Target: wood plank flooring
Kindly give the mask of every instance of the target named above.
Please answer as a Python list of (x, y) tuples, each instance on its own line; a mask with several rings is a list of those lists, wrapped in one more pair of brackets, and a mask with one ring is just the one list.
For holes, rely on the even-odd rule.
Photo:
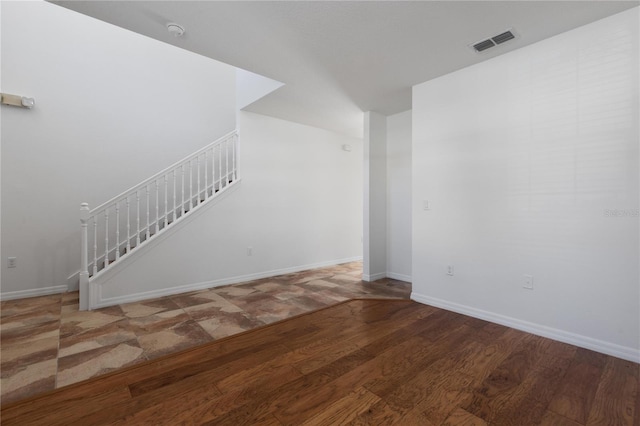
[(2, 425), (166, 425), (189, 424), (224, 425), (519, 425), (640, 425), (640, 365), (410, 301), (395, 300), (354, 300), (184, 351), (2, 407)]

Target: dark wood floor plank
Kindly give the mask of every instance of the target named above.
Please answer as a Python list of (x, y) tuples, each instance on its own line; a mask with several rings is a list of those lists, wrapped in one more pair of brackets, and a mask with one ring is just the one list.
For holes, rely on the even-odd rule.
[(1, 407), (2, 425), (180, 424), (243, 425), (317, 425), (326, 424), (428, 426), (489, 424), (494, 426), (558, 425), (640, 425), (640, 365), (461, 315), (408, 301), (356, 300), (254, 330), (61, 389), (41, 396)]
[(411, 411), (402, 417), (402, 419), (392, 424), (395, 426), (416, 425), (414, 426), (440, 426), (434, 423), (433, 423), (426, 417), (424, 413), (415, 411)]
[(457, 408), (445, 421), (441, 426), (487, 426), (487, 423), (483, 420), (460, 408)]
[[(214, 400), (206, 401), (203, 405), (192, 412), (185, 412), (185, 418), (197, 418), (201, 423), (224, 424), (270, 424), (274, 422), (280, 423), (272, 413), (262, 411), (260, 416), (253, 416), (249, 410), (257, 403), (267, 400), (276, 392), (284, 386), (295, 382), (302, 377), (299, 372), (290, 366), (283, 366), (274, 371), (272, 376), (266, 377), (250, 386), (235, 388), (223, 394), (223, 396)], [(235, 415), (228, 416), (229, 412), (234, 413), (242, 412), (248, 417), (239, 423)]]
[(296, 400), (282, 406), (282, 408), (276, 411), (276, 417), (284, 424), (296, 424), (298, 416), (310, 417), (321, 411), (328, 405), (344, 396), (351, 390), (372, 381), (396, 374), (401, 374), (427, 354), (429, 350), (429, 343), (421, 337), (415, 337), (384, 352), (340, 376), (318, 389), (306, 390), (300, 394)]
[[(221, 395), (217, 384), (208, 379), (205, 373), (191, 377), (163, 388), (159, 388), (132, 399), (113, 406), (107, 414), (103, 415), (103, 420), (107, 423), (118, 421), (135, 423), (139, 419), (150, 418), (154, 419), (172, 418), (174, 411), (179, 411), (184, 419), (195, 418), (213, 418), (255, 399), (264, 398), (279, 387), (300, 377), (300, 373), (288, 364), (278, 368), (266, 369), (246, 380), (245, 384)], [(180, 400), (187, 397), (187, 404), (178, 404), (179, 409), (175, 410), (171, 403), (172, 399)], [(166, 417), (162, 413), (167, 410), (171, 411)], [(136, 413), (132, 417), (129, 413)], [(89, 421), (90, 419), (80, 419)]]
[(637, 381), (636, 382), (637, 386), (636, 387), (636, 398), (634, 412), (634, 419), (633, 426), (640, 426), (640, 364), (637, 364), (635, 368)]
[(523, 350), (528, 351), (530, 356), (529, 360), (523, 361), (522, 371), (528, 371), (523, 379), (511, 392), (505, 403), (499, 409), (493, 410), (488, 419), (490, 423), (508, 426), (520, 426), (520, 418), (525, 417), (530, 424), (536, 424), (540, 422), (557, 391), (564, 377), (570, 362), (570, 356), (576, 352), (566, 345), (560, 344), (538, 336), (531, 336)]
[[(361, 335), (363, 330), (369, 330), (376, 321), (377, 330), (391, 329), (391, 331), (405, 322), (422, 318), (431, 314), (434, 310), (424, 311), (416, 307), (411, 301), (402, 300), (392, 304), (388, 304), (383, 301), (374, 300), (370, 306), (366, 301), (361, 301), (360, 309), (353, 309), (348, 319), (342, 318), (320, 319), (313, 324), (322, 330), (312, 335), (301, 336), (284, 343), (291, 349), (299, 349), (303, 348), (312, 349), (314, 345), (321, 344), (327, 341), (339, 341), (339, 337), (350, 335)], [(387, 318), (381, 322), (379, 318)]]
[(346, 424), (350, 426), (376, 425), (379, 426), (389, 426), (397, 423), (397, 422), (401, 417), (398, 412), (390, 408), (390, 406), (383, 400), (381, 398), (378, 402), (369, 407), (369, 409), (362, 413)]
[[(385, 400), (371, 408), (370, 412), (364, 413), (354, 420), (354, 424), (394, 424), (404, 416), (410, 407), (400, 407), (396, 401), (409, 402), (414, 395), (407, 397), (403, 392), (423, 389), (423, 385), (416, 386), (415, 376), (425, 370), (429, 372), (425, 375), (431, 375), (437, 370), (442, 371), (440, 364), (447, 360), (445, 355), (450, 355), (455, 352), (460, 343), (468, 337), (471, 329), (462, 322), (451, 322), (452, 316), (439, 314), (415, 321), (391, 336), (386, 337), (363, 348), (373, 354), (399, 344), (407, 337), (415, 336), (419, 332), (426, 336), (432, 343), (427, 354), (416, 361), (401, 374), (390, 374), (369, 381), (364, 385)], [(437, 333), (442, 340), (438, 342), (436, 335), (431, 332), (439, 329), (449, 329), (449, 340), (444, 339), (442, 333)], [(455, 323), (460, 326), (452, 331), (449, 327)], [(442, 362), (438, 363), (438, 358), (444, 356)], [(389, 396), (390, 391), (395, 391), (393, 397)], [(431, 363), (438, 364), (431, 369)], [(391, 400), (393, 404), (387, 404)], [(435, 344), (431, 341), (435, 340)]]
[[(483, 345), (474, 341), (470, 341), (463, 344), (450, 346), (447, 355), (439, 358), (428, 365), (424, 366), (411, 377), (406, 377), (400, 382), (395, 382), (393, 386), (386, 386), (379, 389), (382, 401), (371, 408), (370, 412), (364, 413), (354, 420), (354, 424), (371, 424), (380, 425), (403, 424), (418, 424), (422, 425), (439, 424), (445, 419), (462, 397), (460, 390), (468, 387), (471, 382), (471, 377), (459, 371), (461, 366), (465, 364), (468, 359), (473, 357), (482, 349)], [(466, 325), (458, 328), (462, 330), (469, 330)]]
[(529, 423), (533, 425), (538, 424), (544, 416), (547, 410), (549, 404), (556, 392), (563, 377), (554, 370), (543, 368), (532, 370), (525, 378), (511, 393), (510, 397), (507, 400), (499, 409), (490, 414), (489, 418), (491, 424), (497, 424), (507, 426), (522, 426), (522, 418), (526, 418)]
[(341, 425), (346, 423), (352, 420), (371, 406), (380, 400), (377, 396), (369, 392), (366, 388), (361, 387), (349, 393), (349, 394), (326, 407), (323, 411), (303, 422), (302, 425), (326, 426)]
[(622, 426), (627, 425), (632, 426), (634, 422), (636, 403), (636, 394), (639, 390), (639, 382), (636, 364), (616, 358), (608, 357), (592, 406), (587, 423), (588, 426), (595, 425), (617, 425)]
[(307, 375), (293, 381), (273, 392), (266, 398), (252, 400), (238, 407), (234, 407), (215, 420), (222, 424), (251, 425), (287, 407), (291, 403), (297, 401), (301, 397), (320, 389), (337, 378), (351, 371), (375, 357), (361, 350), (357, 351)]
[(475, 331), (471, 339), (480, 343), (487, 344), (487, 345), (492, 343), (503, 334), (509, 331), (510, 328), (498, 324), (490, 323), (486, 323), (480, 328), (475, 328)]
[[(219, 390), (213, 385), (202, 385), (198, 388), (169, 395), (161, 399), (154, 399), (155, 404), (151, 405), (147, 404), (148, 398), (137, 399), (121, 404), (116, 407), (111, 407), (99, 416), (89, 416), (78, 420), (77, 424), (143, 425), (172, 424), (180, 424), (191, 419), (199, 418), (199, 413), (193, 413), (196, 409), (204, 406), (203, 402), (221, 396)], [(187, 412), (192, 417), (185, 417)]]
[(541, 420), (539, 426), (584, 426), (584, 423), (579, 423), (573, 420), (569, 419), (551, 411), (547, 411)]
[[(289, 342), (287, 346), (295, 349), (272, 358), (263, 363), (250, 368), (243, 369), (235, 374), (230, 371), (226, 371), (226, 377), (217, 382), (220, 389), (224, 390), (234, 386), (242, 386), (248, 378), (258, 374), (263, 370), (289, 364), (294, 365), (302, 374), (307, 374), (357, 350), (361, 348), (368, 348), (373, 345), (377, 347), (385, 344), (389, 347), (399, 343), (409, 337), (418, 333), (420, 329), (419, 324), (433, 309), (416, 313), (414, 304), (404, 304), (402, 317), (396, 311), (392, 319), (376, 326), (376, 333), (369, 333), (365, 331), (372, 325), (364, 323), (360, 323), (356, 320), (361, 313), (353, 313), (352, 323), (359, 324), (359, 326), (345, 326), (340, 322), (335, 322), (325, 328), (331, 332), (325, 336), (317, 334), (316, 339), (303, 348), (296, 342)], [(412, 326), (411, 333), (403, 333), (398, 330), (405, 330)], [(405, 337), (400, 340), (390, 338), (390, 336)]]
[(239, 371), (255, 364), (256, 359), (267, 359), (287, 352), (288, 349), (280, 344), (283, 340), (304, 334), (311, 334), (316, 327), (308, 327), (297, 331), (293, 330), (276, 339), (258, 339), (253, 334), (254, 345), (243, 346), (234, 351), (228, 351), (224, 344), (219, 354), (195, 360), (176, 367), (159, 375), (155, 375), (133, 383), (129, 387), (133, 397), (155, 389), (166, 386), (199, 374), (203, 372), (209, 372), (209, 378), (217, 373), (221, 376), (231, 374), (235, 371)]
[(481, 385), (475, 388), (472, 400), (461, 408), (488, 422), (495, 413), (503, 408), (514, 391), (522, 382), (527, 374), (532, 370), (537, 357), (537, 339), (530, 335), (520, 342), (509, 356), (488, 375)]
[(434, 424), (442, 424), (459, 405), (466, 399), (467, 395), (464, 391), (471, 381), (470, 377), (458, 372), (454, 372), (445, 380), (439, 380), (431, 386), (429, 386), (429, 392), (427, 396), (416, 404), (413, 408), (404, 415), (403, 419), (407, 424), (409, 419), (416, 418), (425, 420)]
[(462, 367), (462, 372), (474, 378), (473, 387), (480, 387), (484, 380), (519, 347), (527, 336), (527, 334), (517, 330), (511, 329), (507, 329), (507, 331), (502, 333), (497, 333), (494, 340), (486, 342), (484, 349), (471, 359), (469, 359)]
[[(346, 361), (349, 362), (349, 357), (344, 357), (335, 362), (317, 370), (314, 370), (312, 374), (286, 390), (280, 400), (271, 401), (267, 404), (273, 409), (276, 407), (282, 406), (286, 408), (290, 406), (290, 400), (296, 400), (301, 399), (304, 391), (305, 393), (312, 383), (323, 382), (331, 376), (327, 372), (327, 367), (330, 367), (331, 375), (333, 375), (333, 370), (334, 370)], [(243, 421), (248, 413), (260, 413), (264, 411), (264, 406), (247, 410), (240, 409), (230, 415), (240, 415), (240, 417), (237, 421)], [(302, 383), (301, 391), (298, 389)], [(342, 326), (337, 323), (338, 328)], [(369, 356), (369, 358), (373, 358), (373, 356)]]
[(457, 406), (467, 399), (470, 394), (468, 390), (473, 381), (472, 377), (462, 371), (463, 366), (478, 353), (483, 349), (484, 345), (475, 341), (468, 341), (465, 345), (461, 345), (457, 350), (451, 352), (449, 356), (443, 357), (417, 373), (411, 380), (399, 385), (383, 397), (393, 410), (401, 415), (405, 422), (410, 423), (412, 419), (420, 419), (435, 424), (441, 424)]
[[(207, 392), (203, 385), (195, 386), (181, 394), (175, 393), (168, 400), (158, 401), (155, 405), (147, 407), (143, 410), (135, 409), (133, 414), (120, 418), (112, 424), (188, 424), (194, 419), (203, 422), (211, 420), (229, 411), (234, 407), (240, 406), (254, 400), (264, 399), (277, 388), (300, 377), (300, 373), (290, 366), (284, 366), (254, 379), (248, 385), (217, 396), (214, 392)], [(145, 400), (147, 396), (135, 400)], [(269, 415), (264, 420), (269, 420)]]
[[(104, 407), (124, 401), (129, 401), (131, 397), (128, 388), (123, 385), (96, 393), (87, 393), (85, 387), (77, 386), (71, 388), (64, 392), (54, 392), (47, 398), (40, 398), (30, 403), (26, 401), (1, 409), (0, 422), (4, 425), (22, 425), (26, 424), (24, 419), (29, 419), (27, 424), (36, 425), (51, 425), (50, 413), (57, 413), (58, 424), (76, 424), (77, 419), (85, 416), (89, 416), (104, 409)], [(74, 409), (60, 412), (60, 407), (74, 407)]]
[(307, 356), (298, 360), (294, 364), (303, 374), (307, 374), (341, 357), (358, 349), (362, 349), (372, 354), (379, 354), (413, 337), (420, 332), (427, 319), (423, 318), (415, 319), (414, 315), (407, 315), (403, 317), (396, 317), (384, 323), (376, 324), (374, 333), (368, 332), (369, 324), (351, 329), (347, 332), (340, 332), (339, 327), (336, 331), (336, 335), (320, 345), (316, 344), (311, 347), (303, 348)]
[(561, 386), (549, 406), (549, 410), (565, 418), (567, 418), (581, 424), (586, 424), (596, 392), (598, 384), (604, 368), (606, 360), (606, 356), (601, 354), (596, 354), (585, 349), (578, 349), (568, 369)]
[(371, 378), (366, 382), (365, 387), (382, 398), (386, 398), (389, 393), (405, 382), (412, 379), (431, 364), (441, 359), (445, 359), (452, 354), (464, 346), (465, 340), (473, 330), (467, 326), (463, 325), (450, 331), (447, 338), (442, 338), (437, 341), (428, 343), (425, 350), (420, 352), (417, 357), (405, 357), (407, 365), (403, 365), (398, 361), (391, 370), (385, 371), (378, 377)]

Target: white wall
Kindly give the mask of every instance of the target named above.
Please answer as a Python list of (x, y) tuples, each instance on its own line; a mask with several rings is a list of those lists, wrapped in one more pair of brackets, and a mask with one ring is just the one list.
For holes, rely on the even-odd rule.
[[(638, 7), (628, 11), (414, 87), (413, 98), (413, 299), (502, 323), (640, 362), (639, 226), (638, 35)], [(522, 289), (524, 274), (533, 275), (533, 290)], [(446, 265), (454, 265), (454, 276), (446, 276)], [(431, 210), (422, 210), (422, 201), (430, 200)]]
[(96, 206), (202, 146), (235, 128), (235, 68), (45, 2), (2, 2), (2, 92), (36, 97), (36, 107), (31, 111), (2, 105), (2, 255), (18, 257), (18, 268), (7, 269), (3, 258), (2, 279), (2, 296), (24, 296), (63, 289), (69, 276), (79, 270), (79, 206), (82, 201)]
[(386, 157), (387, 117), (374, 112), (368, 112), (364, 113), (363, 164), (364, 181), (363, 190), (364, 197), (363, 248), (363, 281), (374, 281), (387, 276), (387, 180)]
[[(360, 259), (362, 255), (361, 235), (362, 223), (362, 140), (340, 135), (324, 130), (247, 112), (239, 112), (241, 176), (240, 186), (215, 205), (208, 207), (191, 222), (150, 250), (101, 286), (102, 304), (106, 304), (234, 282), (317, 266)], [(342, 144), (352, 145), (352, 152), (342, 151)], [(253, 256), (247, 256), (247, 247), (252, 247)]]
[(236, 109), (241, 110), (274, 91), (283, 86), (284, 83), (266, 77), (240, 68), (236, 68)]
[(386, 148), (387, 180), (387, 276), (393, 278), (411, 282), (412, 249), (411, 236), (411, 147), (412, 143), (411, 132), (411, 123), (412, 111), (410, 110), (387, 117), (387, 144)]

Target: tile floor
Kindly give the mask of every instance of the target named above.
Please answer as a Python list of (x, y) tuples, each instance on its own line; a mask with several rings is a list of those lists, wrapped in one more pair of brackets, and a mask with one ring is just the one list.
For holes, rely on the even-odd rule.
[(332, 267), (317, 269), (239, 284), (187, 293), (134, 303), (119, 305), (88, 312), (78, 312), (78, 292), (1, 302), (0, 307), (1, 326), (0, 355), (0, 399), (2, 404), (90, 378), (110, 371), (191, 347), (353, 298), (381, 297), (388, 298), (409, 298), (411, 284), (389, 279), (368, 283), (361, 281), (362, 265), (360, 261)]

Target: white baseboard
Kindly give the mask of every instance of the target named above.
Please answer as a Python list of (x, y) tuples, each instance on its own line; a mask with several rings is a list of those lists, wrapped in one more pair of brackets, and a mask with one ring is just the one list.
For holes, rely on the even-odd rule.
[(411, 283), (412, 281), (412, 277), (408, 275), (400, 274), (392, 272), (387, 272), (387, 277), (393, 279), (405, 282)]
[(622, 346), (617, 344), (600, 340), (585, 336), (514, 318), (443, 300), (412, 292), (411, 299), (417, 302), (429, 305), (502, 325), (537, 335), (591, 350), (609, 355), (634, 362), (640, 363), (640, 350), (635, 348)]
[(76, 272), (67, 278), (67, 281), (68, 291), (78, 291), (79, 289), (79, 277), (80, 271), (76, 271)]
[(346, 258), (274, 270), (226, 278), (203, 282), (172, 287), (128, 295), (106, 298), (102, 298), (102, 285), (97, 285), (98, 295), (98, 300), (96, 305), (89, 309), (95, 309), (120, 304), (133, 302), (187, 292), (200, 290), (227, 285), (240, 283), (292, 273), (313, 269), (325, 267), (362, 260), (362, 256), (355, 256), (357, 257)]
[(1, 301), (35, 297), (48, 295), (67, 292), (69, 286), (61, 285), (59, 286), (53, 286), (36, 289), (33, 289), (16, 291), (0, 293), (0, 299)]
[(386, 278), (387, 276), (386, 272), (382, 272), (382, 273), (373, 274), (369, 275), (363, 274), (363, 281), (370, 282), (372, 282), (381, 279)]
[(412, 281), (411, 277), (407, 275), (399, 274), (391, 272), (382, 272), (384, 273), (379, 273), (368, 275), (363, 273), (363, 281), (370, 282), (385, 278), (389, 278), (402, 281), (411, 283)]

